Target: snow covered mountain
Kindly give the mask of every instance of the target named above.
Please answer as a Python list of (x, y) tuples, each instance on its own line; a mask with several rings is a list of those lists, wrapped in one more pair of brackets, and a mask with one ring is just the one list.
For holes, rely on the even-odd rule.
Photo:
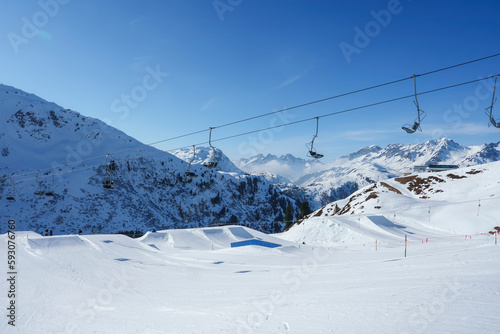
[(309, 244), (326, 245), (362, 242), (385, 239), (400, 240), (406, 234), (414, 236), (445, 235), (461, 235), (493, 232), (500, 229), (498, 221), (498, 209), (500, 202), (500, 161), (477, 166), (467, 167), (434, 173), (415, 173), (382, 181), (363, 187), (346, 198), (327, 204), (309, 215), (306, 220), (283, 234), (285, 239), (296, 242), (303, 241)]
[[(201, 165), (211, 160), (213, 155), (212, 149), (209, 147), (195, 147), (195, 151), (193, 151), (193, 148), (183, 148), (173, 151), (168, 151), (173, 155), (182, 160), (189, 163), (191, 160), (193, 165)], [(226, 155), (224, 155), (220, 149), (216, 148), (215, 153), (218, 163), (218, 167), (222, 170), (229, 173), (235, 173), (240, 175), (245, 173), (238, 168)], [(193, 153), (195, 154), (193, 158)]]
[(406, 145), (398, 144), (389, 145), (383, 149), (377, 146), (370, 146), (326, 164), (324, 170), (306, 175), (296, 181), (297, 185), (305, 188), (311, 199), (312, 206), (322, 205), (335, 200), (344, 198), (360, 188), (377, 181), (399, 176), (413, 171), (414, 165), (443, 164), (452, 164), (463, 167), (498, 161), (500, 156), (500, 143), (487, 144), (479, 146), (462, 146), (450, 139), (442, 138), (441, 139), (428, 141), (423, 143)]
[(283, 155), (279, 157), (275, 155), (269, 154), (265, 156), (261, 154), (245, 159), (244, 157), (235, 163), (238, 167), (246, 172), (254, 174), (259, 173), (270, 173), (277, 174), (289, 180), (294, 181), (306, 174), (325, 168), (319, 160), (310, 159), (312, 160), (305, 160), (301, 158), (297, 158), (290, 154)]
[[(0, 85), (0, 207), (0, 219), (14, 219), (19, 222), (19, 228), (41, 232), (48, 228), (57, 233), (74, 233), (79, 230), (101, 232), (115, 232), (119, 230), (140, 230), (205, 226), (215, 223), (240, 223), (267, 231), (279, 230), (287, 204), (298, 210), (295, 201), (284, 195), (263, 176), (244, 175), (218, 150), (222, 168), (217, 170), (206, 168), (200, 165), (210, 152), (205, 148), (197, 148), (198, 157), (190, 169), (200, 177), (192, 179), (185, 177), (188, 163), (169, 153), (144, 145), (120, 131), (96, 119), (90, 118), (9, 86)], [(104, 189), (102, 183), (107, 180), (114, 181), (114, 189)], [(6, 227), (1, 225), (0, 233), (5, 233)]]
[[(415, 165), (438, 164), (454, 164), (462, 167), (477, 165), (500, 160), (500, 143), (494, 143), (475, 146), (462, 146), (450, 139), (443, 138), (429, 141), (424, 143), (404, 145), (400, 144), (393, 144), (383, 148), (375, 145), (363, 148), (353, 153), (327, 163), (322, 163), (317, 161), (309, 162), (289, 155), (281, 157), (271, 155), (265, 156), (259, 155), (246, 160), (241, 160), (238, 164), (244, 171), (259, 171), (266, 170), (270, 172), (280, 174), (280, 171), (285, 171), (289, 175), (293, 175), (292, 182), (304, 192), (304, 197), (309, 201), (312, 208), (316, 209), (323, 205), (336, 200), (345, 198), (360, 188), (375, 182), (402, 175), (405, 173), (412, 172)], [(288, 188), (294, 187), (288, 184)]]

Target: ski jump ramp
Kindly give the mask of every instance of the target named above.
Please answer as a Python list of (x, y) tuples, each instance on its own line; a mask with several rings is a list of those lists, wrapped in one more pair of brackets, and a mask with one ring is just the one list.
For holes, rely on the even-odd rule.
[(233, 248), (247, 246), (259, 246), (263, 247), (274, 248), (282, 246), (285, 241), (275, 237), (241, 226), (224, 226), (220, 227), (198, 228), (191, 229), (173, 230), (167, 230), (155, 232), (149, 232), (138, 240), (150, 246), (161, 250), (169, 248), (201, 250), (212, 249)]

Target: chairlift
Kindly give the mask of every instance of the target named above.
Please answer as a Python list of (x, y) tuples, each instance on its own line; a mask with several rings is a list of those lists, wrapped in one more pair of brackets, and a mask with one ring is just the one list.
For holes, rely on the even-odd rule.
[(209, 145), (212, 149), (212, 155), (211, 159), (213, 159), (207, 162), (203, 163), (203, 166), (207, 168), (212, 169), (217, 168), (218, 164), (217, 158), (216, 155), (216, 150), (214, 146), (212, 146), (211, 141), (211, 135), (213, 128), (214, 127), (210, 127), (209, 140)]
[(106, 161), (105, 165), (108, 172), (108, 177), (103, 183), (103, 188), (106, 189), (114, 189), (114, 180), (112, 180), (112, 169), (110, 165), (108, 165), (108, 158), (109, 154), (106, 154)]
[(38, 180), (38, 176), (39, 172), (37, 169), (36, 176), (36, 181), (39, 185), (39, 189), (33, 193), (35, 194), (33, 195), (41, 196), (45, 195), (45, 191), (42, 188), (42, 182)]
[(416, 105), (417, 109), (418, 115), (413, 124), (414, 125), (406, 124), (401, 128), (409, 134), (415, 133), (417, 130), (422, 131), (421, 126), (420, 128), (421, 121), (425, 118), (427, 114), (422, 110), (420, 109), (417, 96), (416, 77), (416, 75), (413, 75), (414, 81), (414, 89), (415, 97), (414, 104)]
[(317, 124), (316, 128), (316, 132), (311, 142), (310, 143), (306, 143), (306, 148), (307, 146), (308, 150), (307, 156), (315, 159), (319, 159), (324, 157), (324, 155), (317, 152), (315, 148), (314, 147), (314, 141), (318, 135), (319, 123), (319, 117), (316, 117)]
[(45, 196), (49, 197), (53, 197), (54, 196), (54, 192), (50, 190), (50, 187), (54, 185), (54, 176), (52, 173), (52, 184), (51, 184), (47, 187), (47, 191), (45, 191)]
[(485, 109), (487, 116), (488, 114), (489, 119), (488, 128), (491, 124), (492, 125), (496, 128), (500, 128), (500, 121), (496, 121), (493, 116), (492, 114), (493, 108), (493, 106), (497, 99), (496, 100), (495, 94), (496, 90), (497, 76), (495, 76), (494, 88), (493, 93), (491, 105), (487, 108)]
[(15, 201), (14, 192), (15, 194), (15, 184), (12, 180), (11, 182), (12, 184), (12, 188), (8, 196), (6, 196), (6, 200), (11, 201)]
[(195, 145), (193, 145), (193, 156), (191, 160), (190, 160), (188, 165), (188, 169), (185, 173), (185, 176), (191, 178), (195, 178), (199, 176), (194, 172), (190, 171), (190, 167), (195, 158), (196, 153), (195, 152)]

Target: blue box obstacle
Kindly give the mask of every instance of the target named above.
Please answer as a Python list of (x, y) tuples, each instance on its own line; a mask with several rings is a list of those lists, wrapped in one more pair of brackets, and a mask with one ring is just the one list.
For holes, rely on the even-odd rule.
[(265, 247), (272, 248), (280, 247), (282, 245), (274, 243), (273, 243), (255, 239), (250, 239), (248, 240), (247, 240), (236, 242), (231, 243), (231, 247), (239, 247), (251, 245), (261, 246)]

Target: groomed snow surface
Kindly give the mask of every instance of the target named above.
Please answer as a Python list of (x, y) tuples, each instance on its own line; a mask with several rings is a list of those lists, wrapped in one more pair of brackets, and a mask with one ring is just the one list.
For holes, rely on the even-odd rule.
[[(369, 226), (369, 222), (353, 219), (319, 218), (293, 228), (316, 231), (316, 246), (279, 238), (294, 239), (289, 233), (271, 236), (241, 226), (150, 232), (138, 240), (121, 235), (79, 235), (44, 237), (32, 232), (16, 232), (18, 267), (16, 328), (7, 324), (6, 310), (8, 285), (5, 279), (0, 284), (3, 299), (0, 333), (315, 333), (498, 333), (500, 329), (500, 245), (495, 245), (495, 237), (490, 234), (452, 236), (431, 230), (407, 228), (409, 239), (406, 259), (404, 255), (404, 226), (391, 226), (382, 216), (371, 223), (380, 227), (380, 231)], [(281, 244), (278, 248), (251, 246), (231, 248), (231, 243), (251, 239)], [(7, 235), (0, 237), (6, 273)]]

